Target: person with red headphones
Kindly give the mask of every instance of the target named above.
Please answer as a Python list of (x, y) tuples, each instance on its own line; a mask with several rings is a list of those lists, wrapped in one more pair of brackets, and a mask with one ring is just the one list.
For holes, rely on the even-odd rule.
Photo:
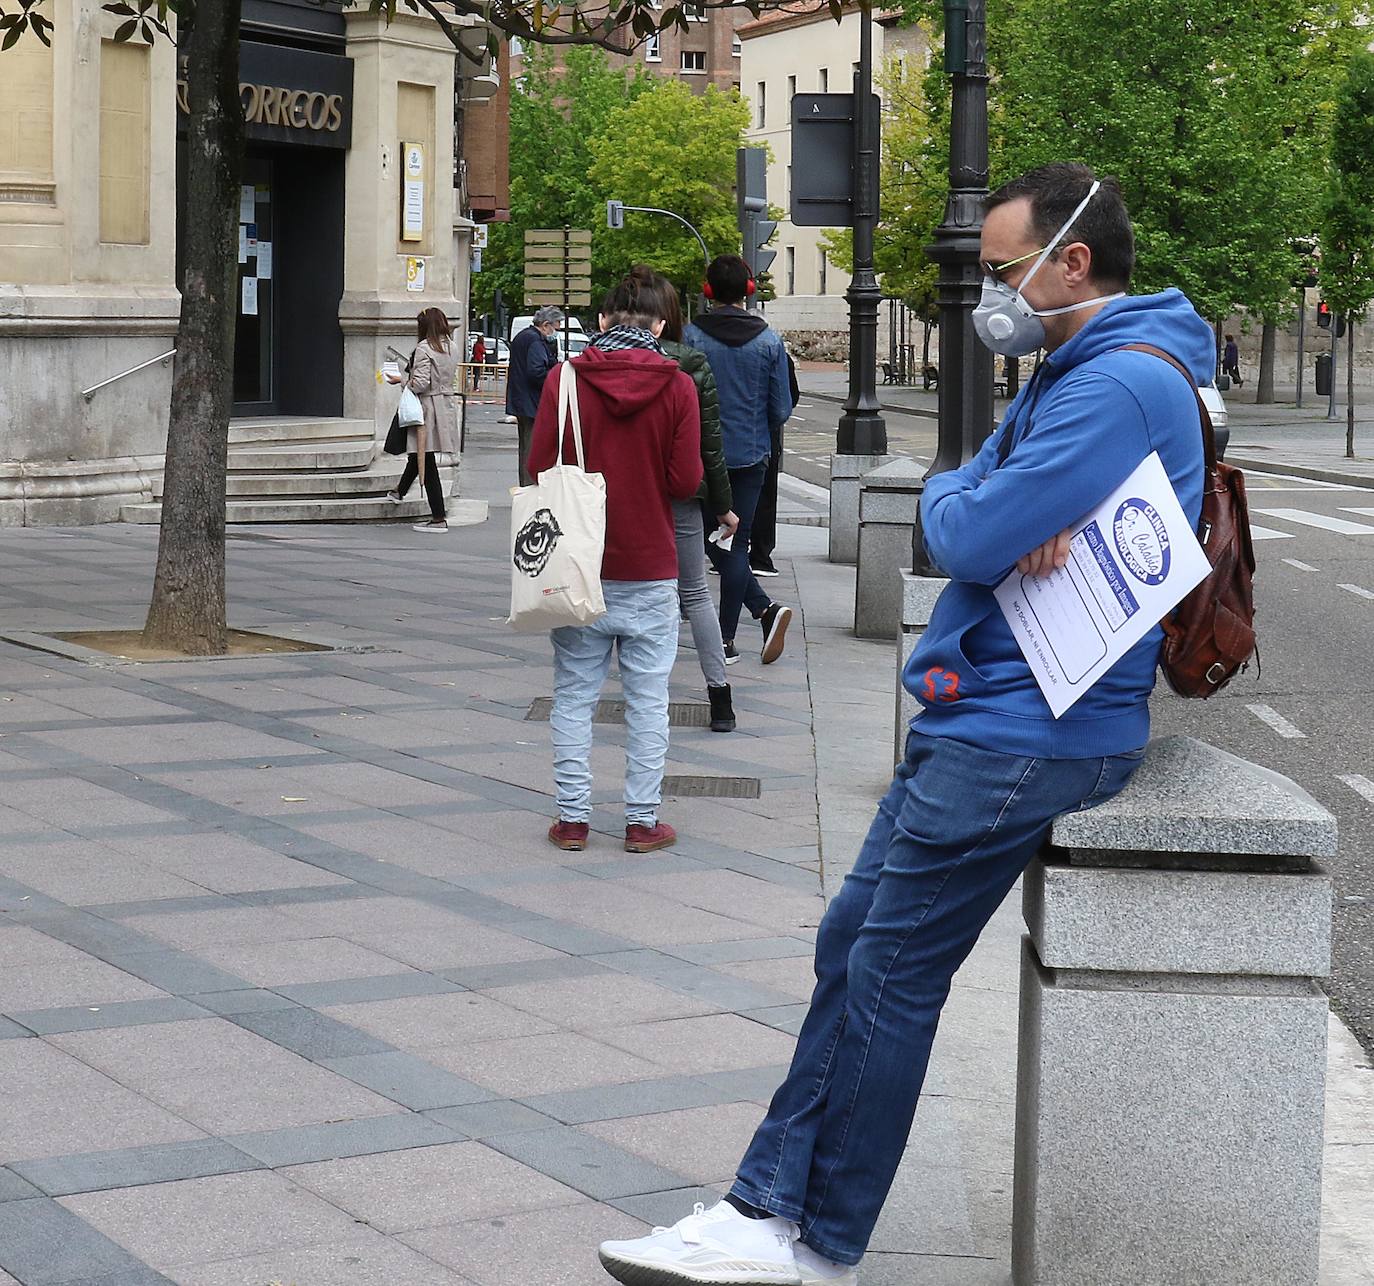
[(774, 437), (792, 413), (794, 404), (783, 342), (758, 313), (745, 310), (743, 303), (757, 289), (749, 266), (738, 255), (720, 255), (709, 264), (703, 290), (714, 306), (684, 329), (684, 343), (705, 353), (717, 386), (724, 451), (738, 525), (728, 551), (709, 544), (708, 553), (721, 578), (720, 621), (727, 665), (739, 660), (734, 640), (742, 607), (759, 621), (763, 632), (762, 663), (771, 664), (781, 656), (792, 609), (774, 601), (762, 590), (749, 565), (749, 537), (759, 499), (766, 481)]

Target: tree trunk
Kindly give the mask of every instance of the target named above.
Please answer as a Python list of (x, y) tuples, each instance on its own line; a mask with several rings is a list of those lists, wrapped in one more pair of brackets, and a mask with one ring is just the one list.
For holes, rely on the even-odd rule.
[(229, 415), (231, 405), (237, 278), (237, 216), (244, 126), (238, 86), (240, 0), (197, 0), (188, 38), (184, 24), (181, 45), (188, 51), (187, 79), (186, 212), (183, 232), (182, 297), (172, 391), (158, 555), (153, 592), (143, 634), (143, 643), (196, 655), (220, 654), (227, 650), (225, 583), (225, 503)]
[(1256, 404), (1271, 404), (1275, 401), (1274, 390), (1274, 373), (1276, 338), (1277, 327), (1273, 322), (1265, 321), (1262, 328), (1260, 362), (1257, 383)]
[(1355, 415), (1354, 354), (1355, 320), (1350, 316), (1347, 321), (1347, 404), (1346, 457), (1354, 459)]

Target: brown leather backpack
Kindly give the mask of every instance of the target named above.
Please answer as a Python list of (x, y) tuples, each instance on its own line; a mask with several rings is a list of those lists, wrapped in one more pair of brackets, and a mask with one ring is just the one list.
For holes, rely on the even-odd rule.
[(1169, 362), (1188, 380), (1197, 400), (1204, 447), (1205, 478), (1201, 514), (1197, 533), (1212, 570), (1161, 624), (1166, 635), (1159, 660), (1169, 687), (1185, 698), (1207, 698), (1228, 683), (1235, 674), (1245, 669), (1256, 648), (1252, 583), (1255, 567), (1243, 472), (1217, 460), (1212, 422), (1191, 375), (1177, 359), (1162, 349), (1146, 344), (1125, 345), (1126, 350), (1145, 352)]

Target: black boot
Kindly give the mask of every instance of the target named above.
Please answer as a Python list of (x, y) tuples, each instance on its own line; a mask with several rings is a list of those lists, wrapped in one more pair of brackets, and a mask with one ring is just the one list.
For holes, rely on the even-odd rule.
[(710, 725), (711, 731), (723, 733), (734, 731), (736, 724), (732, 703), (730, 685), (707, 686), (711, 712)]

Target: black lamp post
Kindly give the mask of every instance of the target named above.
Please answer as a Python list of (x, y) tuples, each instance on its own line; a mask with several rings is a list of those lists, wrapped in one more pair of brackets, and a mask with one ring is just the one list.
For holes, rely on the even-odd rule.
[[(938, 286), (940, 353), (937, 451), (926, 478), (969, 462), (993, 426), (992, 355), (976, 336), (971, 318), (981, 292), (980, 243), (983, 198), (988, 194), (988, 144), (985, 0), (945, 0), (945, 69), (952, 79), (949, 193), (944, 219), (927, 254), (939, 265)], [(917, 575), (940, 574), (928, 562), (918, 517), (913, 542), (913, 568)]]
[(879, 190), (878, 175), (879, 118), (872, 105), (872, 4), (865, 0), (860, 9), (860, 58), (854, 81), (853, 235), (854, 269), (846, 297), (850, 307), (849, 391), (838, 426), (837, 451), (843, 455), (881, 455), (887, 452), (887, 433), (877, 397), (876, 382), (878, 314), (881, 294), (873, 267), (874, 233), (878, 215)]

